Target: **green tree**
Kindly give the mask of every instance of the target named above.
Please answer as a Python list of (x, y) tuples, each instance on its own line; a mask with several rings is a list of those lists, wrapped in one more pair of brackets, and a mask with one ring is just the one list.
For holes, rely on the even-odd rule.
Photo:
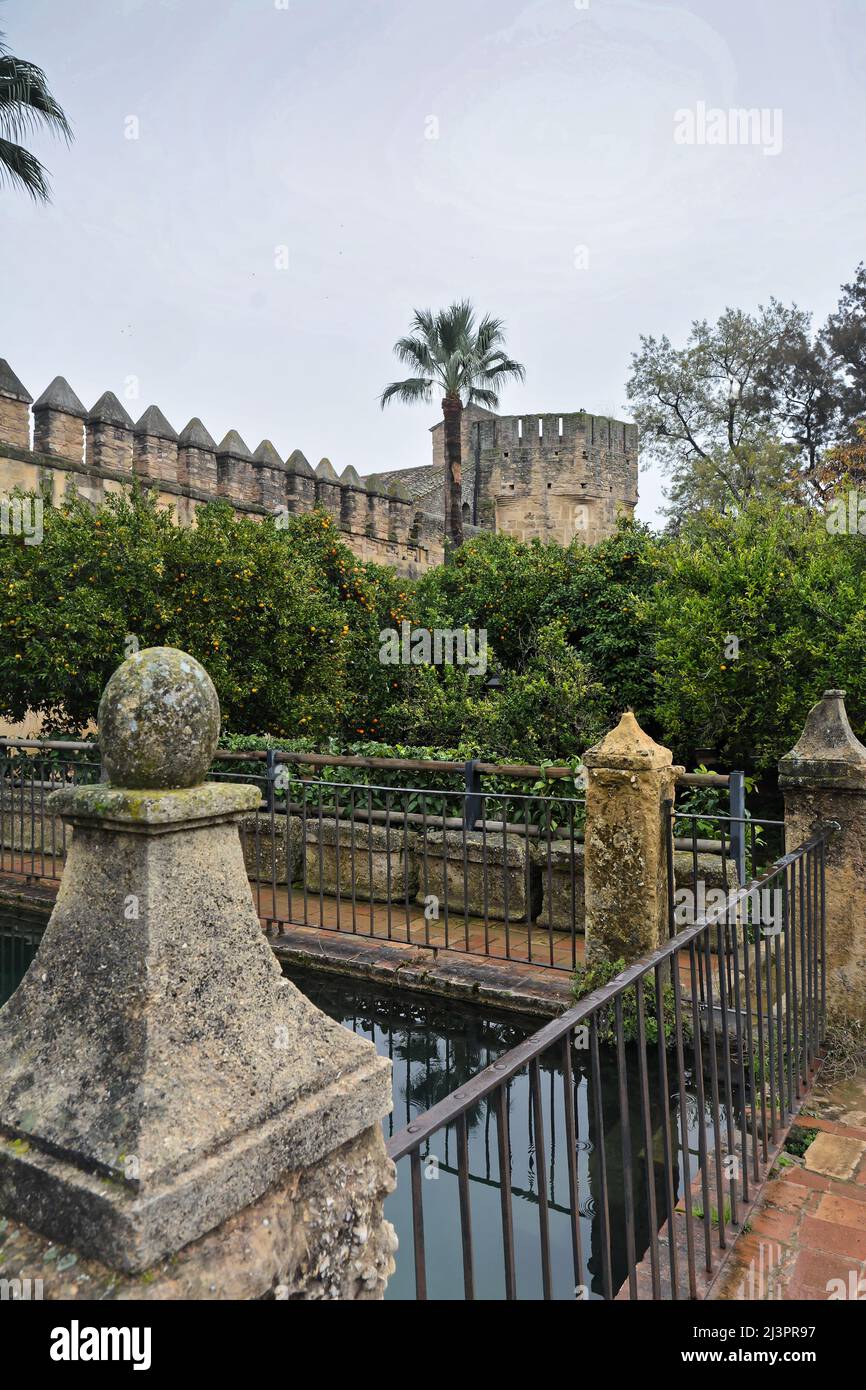
[(831, 534), (823, 518), (802, 507), (752, 503), (736, 515), (703, 514), (660, 552), (660, 574), (647, 603), (647, 616), (655, 630), (656, 717), (665, 741), (672, 745), (679, 761), (688, 761), (697, 746), (716, 746), (728, 765), (770, 770), (798, 738), (806, 711), (828, 687), (844, 686), (852, 725), (861, 735), (866, 727), (866, 685), (862, 657), (866, 635), (866, 547), (860, 535)]
[(558, 625), (589, 680), (604, 687), (607, 722), (615, 722), (626, 707), (634, 708), (640, 718), (651, 723), (654, 700), (653, 667), (654, 631), (644, 602), (657, 579), (659, 542), (643, 524), (622, 520), (614, 536), (592, 547), (575, 540), (567, 549), (555, 543), (523, 542), (503, 534), (477, 536), (465, 544), (449, 565), (430, 571), (418, 581), (415, 601), (418, 621), (431, 628), (467, 626), (486, 630), (496, 668), (502, 672), (523, 673), (537, 660), (540, 633), (552, 624)]
[(225, 502), (199, 508), (196, 528), (180, 527), (148, 497), (135, 493), (110, 497), (97, 511), (80, 499), (44, 509), (42, 544), (27, 546), (22, 537), (8, 536), (0, 546), (0, 716), (20, 720), (30, 708), (42, 712), (54, 729), (78, 730), (95, 718), (102, 687), (135, 640), (140, 647), (171, 644), (201, 659), (217, 686), (225, 730), (312, 738), (377, 736), (378, 712), (392, 696), (378, 659), (378, 632), (390, 613), (400, 615), (403, 589), (393, 572), (363, 565), (340, 540), (333, 519), (320, 511), (292, 519), (283, 531), (269, 518), (259, 522), (236, 516)]
[(544, 612), (547, 597), (565, 584), (569, 573), (568, 552), (555, 543), (525, 542), (499, 532), (471, 538), (454, 556), (451, 564), (428, 571), (417, 583), (416, 598), (418, 621), (429, 627), (485, 629), (498, 661), (507, 668), (518, 668), (534, 649), (536, 633), (552, 615)]
[(858, 267), (853, 281), (843, 286), (837, 311), (829, 316), (823, 336), (838, 372), (840, 413), (849, 439), (855, 430), (858, 421), (866, 415), (866, 264), (861, 263)]
[(640, 350), (634, 354), (627, 391), (641, 433), (644, 460), (657, 460), (671, 479), (668, 510), (675, 527), (702, 508), (738, 509), (753, 500), (812, 486), (820, 494), (815, 475), (820, 452), (832, 439), (833, 408), (833, 371), (824, 344), (812, 337), (810, 315), (794, 306), (788, 308), (773, 299), (754, 314), (728, 308), (715, 323), (695, 321), (685, 347), (676, 349), (667, 337), (642, 337)]
[(491, 688), (484, 679), (457, 665), (408, 667), (399, 699), (384, 713), (385, 732), (411, 743), (440, 745), (447, 743), (459, 750), (461, 757), (479, 757), (493, 761), (539, 762), (574, 758), (599, 739), (606, 730), (608, 698), (602, 685), (594, 679), (575, 649), (569, 645), (560, 623), (551, 623), (538, 629), (519, 669), (502, 672), (498, 688)]
[(632, 709), (648, 732), (658, 733), (654, 717), (654, 685), (653, 676), (655, 627), (647, 601), (659, 577), (661, 543), (644, 524), (622, 518), (614, 535), (591, 547), (575, 541), (567, 550), (567, 569), (562, 583), (552, 586), (541, 606), (541, 620), (561, 622), (568, 641), (596, 682), (602, 683), (607, 693), (605, 711), (607, 725), (612, 727), (627, 708)]
[(446, 545), (458, 547), (463, 541), (461, 417), (464, 406), (474, 404), (495, 408), (499, 401), (499, 388), (510, 379), (524, 380), (525, 367), (508, 357), (504, 349), (504, 326), (502, 320), (486, 315), (477, 323), (475, 310), (469, 301), (461, 301), (435, 314), (429, 310), (414, 310), (409, 333), (394, 344), (394, 351), (400, 362), (414, 369), (414, 375), (387, 385), (380, 398), (382, 408), (395, 397), (406, 403), (432, 402), (434, 388), (441, 389), (444, 426), (445, 470), (445, 523)]
[(0, 32), (0, 183), (6, 182), (24, 189), (36, 201), (48, 202), (50, 198), (50, 187), (46, 168), (20, 141), (38, 129), (45, 128), (69, 141), (72, 137), (71, 127), (62, 109), (50, 91), (45, 73), (33, 63), (16, 57), (10, 52)]

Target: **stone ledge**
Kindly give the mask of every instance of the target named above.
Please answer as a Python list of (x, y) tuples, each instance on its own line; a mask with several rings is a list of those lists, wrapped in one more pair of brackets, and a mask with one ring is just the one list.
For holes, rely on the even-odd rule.
[(93, 785), (61, 788), (47, 796), (46, 808), (74, 824), (86, 825), (115, 826), (128, 831), (146, 832), (156, 826), (178, 831), (190, 823), (215, 824), (258, 807), (261, 797), (259, 789), (251, 784), (204, 783), (193, 787), (177, 789), (126, 789), (99, 783)]
[(453, 951), (426, 948), (309, 927), (289, 926), (269, 941), (279, 962), (289, 965), (295, 964), (308, 969), (381, 981), (384, 986), (440, 996), (548, 1018), (557, 1016), (572, 1004), (570, 972), (515, 961), (484, 959)]

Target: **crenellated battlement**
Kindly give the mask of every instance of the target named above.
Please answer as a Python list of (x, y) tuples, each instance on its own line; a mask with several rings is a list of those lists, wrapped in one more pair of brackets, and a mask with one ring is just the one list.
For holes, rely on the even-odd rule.
[(321, 507), (334, 517), (358, 557), (392, 564), (402, 573), (415, 574), (443, 560), (443, 538), (435, 517), (424, 518), (407, 493), (387, 483), (387, 473), (364, 481), (350, 464), (340, 476), (325, 457), (314, 470), (299, 448), (282, 458), (271, 439), (264, 438), (252, 452), (237, 430), (230, 430), (218, 444), (196, 416), (178, 433), (158, 406), (152, 403), (135, 422), (115, 394), (107, 390), (89, 411), (65, 379), (58, 375), (35, 401), (4, 359), (0, 359), (0, 491), (7, 492), (16, 487), (43, 490), (56, 502), (73, 491), (95, 504), (134, 480), (156, 492), (159, 505), (173, 508), (179, 524), (194, 524), (197, 506), (219, 499), (228, 501), (238, 513), (253, 516), (299, 514)]
[[(501, 417), (476, 406), (465, 409), (462, 424), (464, 518), (481, 528), (508, 533), (524, 540), (538, 539), (568, 544), (575, 540), (594, 543), (613, 533), (620, 515), (632, 515), (637, 501), (639, 433), (636, 425), (583, 411), (563, 413), (539, 412)], [(433, 471), (444, 470), (443, 426), (433, 428)], [(414, 475), (411, 482), (421, 491), (421, 481)]]
[[(43, 490), (56, 502), (73, 491), (95, 504), (134, 480), (156, 494), (158, 505), (172, 508), (179, 524), (195, 525), (198, 506), (222, 498), (240, 514), (256, 517), (303, 514), (319, 507), (331, 516), (358, 557), (389, 564), (409, 576), (444, 560), (444, 471), (443, 424), (432, 427), (433, 464), (361, 477), (351, 464), (339, 474), (327, 457), (313, 467), (298, 447), (284, 458), (269, 437), (252, 449), (234, 428), (218, 444), (199, 417), (192, 417), (179, 433), (156, 404), (150, 404), (135, 421), (115, 394), (106, 390), (89, 411), (65, 379), (58, 375), (35, 401), (5, 360), (0, 359), (0, 494), (17, 487)], [(462, 418), (464, 527), (467, 538), (481, 530), (497, 530), (525, 539), (596, 542), (613, 533), (619, 514), (632, 514), (637, 500), (638, 432), (636, 425), (581, 411), (500, 416), (479, 407), (467, 407)]]

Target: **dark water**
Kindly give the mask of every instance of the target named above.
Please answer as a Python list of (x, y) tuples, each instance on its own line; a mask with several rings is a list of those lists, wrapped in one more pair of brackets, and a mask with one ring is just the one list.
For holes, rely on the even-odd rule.
[[(384, 1129), (394, 1133), (538, 1028), (538, 1020), (494, 1013), (312, 973), (291, 971), (291, 978), (320, 1008), (357, 1033), (373, 1041), (379, 1053), (392, 1059), (394, 1112)], [(574, 1299), (575, 1289), (562, 1070), (557, 1056), (549, 1054), (540, 1061), (544, 1149), (539, 1155), (534, 1130), (528, 1074), (517, 1074), (508, 1087), (517, 1297), (528, 1299), (543, 1297), (538, 1192), (538, 1163), (546, 1165), (553, 1298)], [(572, 1051), (580, 1223), (584, 1261), (582, 1298), (603, 1296), (600, 1146), (605, 1145), (613, 1293), (627, 1277), (626, 1205), (622, 1150), (623, 1127), (614, 1054), (601, 1048), (602, 1124), (597, 1123), (588, 1080), (588, 1059)], [(435, 1134), (424, 1154), (422, 1190), (428, 1298), (463, 1298), (462, 1251), (458, 1190), (456, 1129)], [(468, 1139), (476, 1298), (497, 1299), (505, 1297), (497, 1129), (493, 1103), (485, 1099), (470, 1112)], [(665, 1217), (663, 1114), (656, 1050), (650, 1049), (648, 1064), (652, 1144), (651, 1163), (647, 1165), (639, 1098), (639, 1072), (636, 1048), (626, 1048), (628, 1110), (633, 1160), (635, 1243), (638, 1260), (649, 1246), (648, 1167), (654, 1183), (659, 1224)], [(400, 1239), (396, 1271), (385, 1295), (392, 1300), (415, 1298), (409, 1160), (399, 1164), (397, 1190), (387, 1201), (386, 1212)], [(680, 1099), (669, 1079), (671, 1150), (675, 1160), (674, 1191), (681, 1196)], [(697, 1171), (699, 1111), (687, 1072), (685, 1100), (691, 1176)]]
[(21, 916), (13, 922), (0, 916), (0, 1007), (9, 998), (26, 971), (39, 945), (43, 923), (43, 919), (35, 919), (31, 922)]
[[(290, 976), (315, 1004), (345, 1026), (374, 1043), (378, 1052), (392, 1060), (394, 1111), (385, 1124), (386, 1135), (396, 1131), (536, 1030), (539, 1021), (383, 989), (339, 977), (292, 970)], [(558, 1057), (547, 1054), (540, 1066), (545, 1151), (538, 1153), (527, 1074), (516, 1075), (508, 1087), (515, 1252), (518, 1298), (542, 1297), (538, 1191), (538, 1163), (544, 1163), (547, 1175), (553, 1298), (575, 1298), (564, 1107), (564, 1084)], [(606, 1158), (613, 1292), (627, 1276), (621, 1112), (614, 1055), (602, 1049), (602, 1126), (597, 1123), (582, 1053), (572, 1052), (580, 1222), (584, 1259), (581, 1297), (602, 1297), (601, 1143)], [(455, 1130), (438, 1132), (425, 1150), (422, 1183), (428, 1289), (430, 1299), (463, 1298), (463, 1289)], [(482, 1100), (468, 1116), (471, 1220), (475, 1258), (475, 1296), (489, 1300), (505, 1297), (497, 1132), (492, 1104)], [(628, 1112), (633, 1152), (635, 1240), (639, 1259), (649, 1244), (648, 1165), (656, 1193), (659, 1224), (665, 1217), (663, 1174), (663, 1116), (655, 1048), (648, 1057), (652, 1144), (651, 1164), (647, 1165), (639, 1100), (639, 1076), (635, 1049), (627, 1048)], [(398, 1186), (385, 1208), (400, 1240), (396, 1271), (387, 1290), (388, 1299), (414, 1299), (411, 1202), (408, 1159), (398, 1167)], [(0, 1004), (13, 991), (38, 947), (39, 930), (20, 921), (14, 931), (0, 920)], [(669, 1079), (671, 1150), (675, 1158), (675, 1190), (680, 1196), (682, 1166), (679, 1139), (679, 1097)], [(698, 1109), (688, 1075), (685, 1101), (692, 1175), (697, 1169)]]

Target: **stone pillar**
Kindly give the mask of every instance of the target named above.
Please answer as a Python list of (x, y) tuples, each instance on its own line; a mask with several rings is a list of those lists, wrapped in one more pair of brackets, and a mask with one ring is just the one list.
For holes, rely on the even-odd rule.
[(322, 458), (315, 470), (316, 480), (316, 505), (325, 510), (339, 523), (341, 515), (341, 503), (342, 495), (336, 472), (328, 458)]
[[(220, 708), (208, 674), (193, 658), (172, 649), (146, 649), (124, 661), (106, 686), (99, 709), (100, 746), (109, 784), (58, 789), (48, 803), (75, 830), (55, 909), (31, 969), (0, 1015), (0, 1215), (21, 1226), (4, 1249), (4, 1276), (26, 1278), (28, 1258), (41, 1278), (47, 1242), (61, 1242), (77, 1252), (79, 1297), (204, 1297), (260, 1297), (280, 1285), (288, 1298), (368, 1298), (380, 1296), (392, 1267), (393, 1235), (381, 1212), (394, 1180), (379, 1122), (391, 1108), (390, 1065), (374, 1048), (322, 1014), (283, 976), (259, 925), (244, 867), (237, 820), (259, 803), (254, 787), (202, 782), (216, 747)], [(45, 1276), (46, 1296), (69, 1296), (68, 1287)]]
[(842, 690), (828, 690), (809, 713), (799, 742), (779, 763), (779, 784), (785, 796), (785, 851), (791, 853), (823, 827), (830, 828), (825, 858), (826, 980), (828, 1013), (866, 1020), (866, 907), (863, 902), (866, 885), (866, 748), (857, 740), (848, 721)]
[(295, 449), (287, 459), (287, 503), (290, 514), (298, 514), (311, 511), (315, 508), (317, 499), (317, 487), (316, 474), (300, 449)]
[(389, 519), (388, 538), (402, 544), (409, 543), (412, 527), (414, 520), (415, 509), (408, 492), (404, 486), (395, 482), (389, 490)]
[(259, 499), (259, 492), (252, 462), (252, 456), (243, 439), (236, 430), (230, 430), (219, 444), (216, 455), (218, 483), (218, 495), (232, 502), (256, 503)]
[(391, 500), (388, 494), (388, 485), (386, 475), (371, 475), (363, 479), (367, 492), (367, 502), (368, 510), (365, 530), (369, 537), (388, 540), (391, 530)]
[(627, 964), (658, 947), (667, 938), (669, 908), (664, 803), (673, 798), (676, 779), (684, 769), (672, 765), (672, 753), (646, 736), (630, 711), (624, 714), (618, 726), (584, 756), (587, 770), (585, 849), (586, 953), (589, 962), (623, 958)]
[(347, 465), (339, 479), (341, 490), (341, 514), (340, 525), (343, 530), (360, 535), (366, 535), (368, 507), (366, 488), (360, 477), (351, 465)]
[(287, 509), (287, 489), (286, 484), (287, 466), (278, 454), (271, 440), (263, 439), (253, 455), (254, 474), (257, 480), (257, 501), (272, 514), (280, 507), (284, 513)]
[(215, 498), (218, 491), (218, 482), (216, 453), (217, 445), (199, 418), (193, 417), (180, 434), (178, 444), (177, 480), (180, 484), (197, 490)]
[(29, 407), (32, 402), (32, 397), (14, 373), (5, 359), (0, 359), (0, 442), (26, 450), (30, 449), (30, 416)]

